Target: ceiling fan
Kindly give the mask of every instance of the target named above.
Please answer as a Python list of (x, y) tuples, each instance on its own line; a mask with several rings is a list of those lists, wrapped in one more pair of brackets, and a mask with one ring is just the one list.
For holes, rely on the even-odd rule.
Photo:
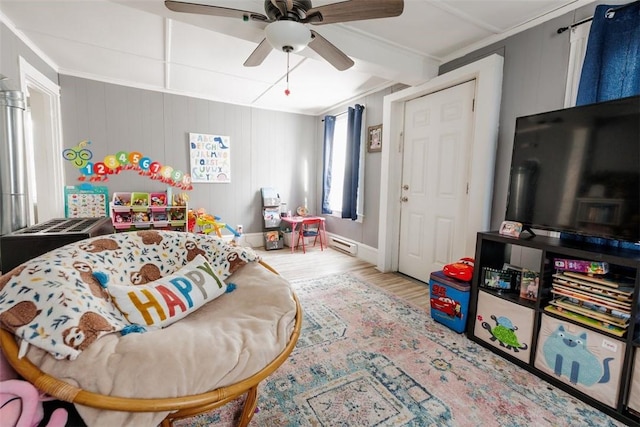
[(347, 0), (313, 8), (311, 0), (264, 0), (265, 14), (212, 5), (166, 0), (164, 5), (172, 11), (235, 18), (239, 18), (246, 22), (253, 21), (264, 26), (265, 37), (243, 64), (248, 67), (259, 66), (274, 48), (289, 53), (297, 52), (308, 46), (337, 69), (343, 71), (354, 65), (353, 61), (339, 49), (315, 31), (308, 29), (305, 24), (320, 25), (398, 16), (403, 12), (404, 0)]

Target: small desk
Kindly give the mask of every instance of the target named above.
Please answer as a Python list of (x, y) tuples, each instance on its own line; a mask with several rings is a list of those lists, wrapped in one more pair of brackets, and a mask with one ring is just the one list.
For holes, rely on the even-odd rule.
[(327, 244), (326, 235), (325, 222), (325, 218), (320, 216), (291, 216), (289, 217), (281, 217), (281, 221), (287, 223), (291, 225), (291, 252), (293, 253), (297, 245), (298, 237), (296, 231), (297, 226), (300, 224), (300, 227), (302, 227), (306, 221), (315, 220), (320, 220), (321, 224), (320, 228), (323, 235), (322, 237), (325, 245)]

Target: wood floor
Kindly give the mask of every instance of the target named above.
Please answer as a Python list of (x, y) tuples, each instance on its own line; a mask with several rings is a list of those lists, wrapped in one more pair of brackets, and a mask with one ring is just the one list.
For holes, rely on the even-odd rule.
[(254, 248), (264, 261), (276, 270), (283, 276), (290, 280), (318, 277), (338, 273), (348, 272), (368, 283), (378, 286), (406, 300), (415, 305), (429, 309), (428, 284), (416, 280), (398, 273), (381, 273), (374, 266), (355, 257), (350, 256), (328, 247), (323, 251), (317, 246), (313, 248), (309, 248), (305, 254), (300, 251), (290, 252), (290, 248), (266, 251), (262, 248)]

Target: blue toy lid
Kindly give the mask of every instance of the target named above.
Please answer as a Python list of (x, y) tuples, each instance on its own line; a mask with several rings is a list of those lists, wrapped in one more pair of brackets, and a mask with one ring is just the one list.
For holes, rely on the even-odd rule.
[(470, 282), (466, 282), (455, 279), (448, 276), (443, 273), (443, 271), (435, 271), (430, 274), (430, 280), (438, 282), (442, 284), (446, 285), (463, 292), (469, 292), (470, 288)]

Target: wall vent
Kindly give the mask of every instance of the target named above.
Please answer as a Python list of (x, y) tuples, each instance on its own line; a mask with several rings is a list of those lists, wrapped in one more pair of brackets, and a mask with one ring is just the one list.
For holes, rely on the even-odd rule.
[(334, 248), (349, 255), (354, 256), (357, 254), (357, 245), (351, 242), (343, 240), (337, 237), (329, 237), (329, 245)]

